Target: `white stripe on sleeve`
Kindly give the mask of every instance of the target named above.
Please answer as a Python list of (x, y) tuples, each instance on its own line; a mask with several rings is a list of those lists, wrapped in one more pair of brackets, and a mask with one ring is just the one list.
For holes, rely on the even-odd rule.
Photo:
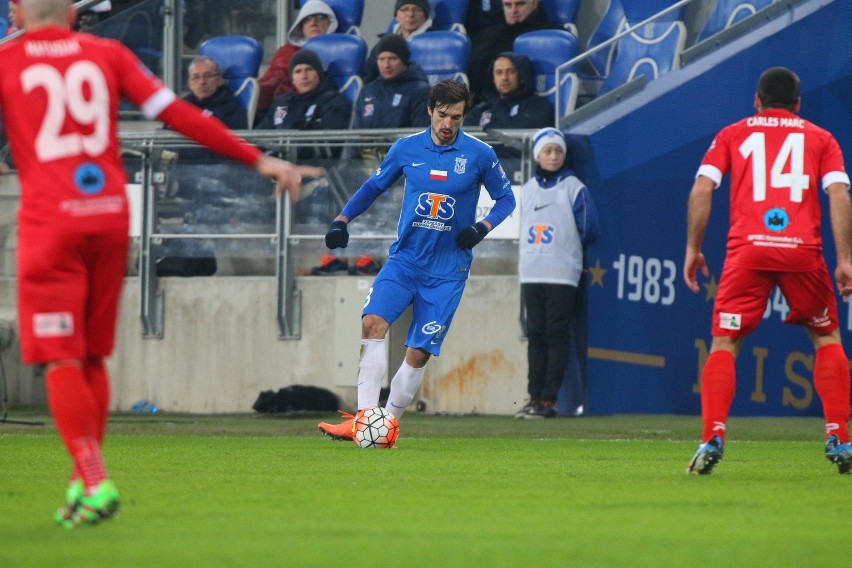
[(175, 93), (167, 87), (163, 87), (150, 96), (142, 105), (141, 109), (145, 117), (150, 120), (155, 118), (176, 99)]
[(721, 183), (723, 176), (722, 172), (714, 166), (708, 164), (704, 164), (699, 167), (695, 178), (702, 175), (710, 179), (715, 183), (717, 188)]
[(848, 186), (850, 185), (850, 179), (847, 173), (842, 171), (834, 171), (826, 174), (822, 179), (822, 187), (825, 189), (831, 185), (835, 183), (842, 183)]

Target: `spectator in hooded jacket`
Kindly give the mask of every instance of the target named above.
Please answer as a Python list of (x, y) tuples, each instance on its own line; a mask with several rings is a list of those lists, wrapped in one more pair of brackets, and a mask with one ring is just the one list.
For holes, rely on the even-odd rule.
[(475, 106), (466, 117), (465, 124), (471, 126), (479, 126), (484, 129), (495, 128), (499, 129), (540, 128), (553, 125), (555, 119), (553, 105), (545, 98), (534, 94), (534, 75), (531, 61), (524, 55), (512, 52), (503, 52), (493, 61), (489, 69), (489, 74), (493, 80), (484, 90), (484, 100)]
[(487, 69), (490, 63), (502, 52), (512, 51), (514, 41), (520, 34), (543, 29), (558, 29), (560, 25), (543, 21), (540, 13), (539, 0), (502, 0), (504, 22), (483, 29), (472, 38), (472, 48), (468, 71), (468, 76), (470, 83), (470, 88), (475, 97), (475, 103), (483, 99), (483, 92), (488, 83)]
[[(311, 50), (301, 49), (290, 60), (290, 74), (296, 92), (282, 94), (275, 98), (257, 128), (266, 129), (331, 130), (348, 128), (351, 120), (352, 106), (348, 99), (339, 92), (333, 80), (325, 71), (317, 54)], [(339, 150), (332, 152), (327, 148), (301, 147), (296, 155), (301, 159), (306, 159), (339, 156)]]
[[(394, 9), (394, 16), (395, 20), (388, 33), (400, 35), (405, 41), (409, 41), (414, 37), (422, 33), (439, 29), (433, 22), (431, 15), (431, 6), (427, 0), (397, 0)], [(369, 53), (362, 78), (365, 84), (371, 82), (379, 76), (377, 61), (378, 53), (376, 45)], [(380, 38), (388, 34), (379, 34)]]
[(402, 36), (394, 34), (385, 34), (376, 46), (379, 77), (364, 86), (355, 105), (353, 129), (386, 128), (427, 127), (430, 123), (427, 107), (430, 86), (423, 71), (417, 64), (410, 61), (410, 50), (407, 42)]
[(292, 57), (309, 38), (335, 32), (338, 26), (338, 22), (334, 12), (330, 6), (321, 0), (310, 0), (302, 6), (288, 34), (288, 43), (280, 47), (273, 56), (267, 69), (258, 81), (260, 89), (257, 109), (262, 110), (268, 108), (274, 97), (295, 90), (291, 78), (290, 70)]

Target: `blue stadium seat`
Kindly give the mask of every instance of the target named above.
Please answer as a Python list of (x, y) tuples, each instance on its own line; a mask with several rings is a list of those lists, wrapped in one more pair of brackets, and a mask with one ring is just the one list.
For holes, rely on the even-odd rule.
[(253, 126), (259, 94), (257, 79), (259, 68), (263, 55), (263, 47), (256, 39), (247, 36), (229, 35), (213, 37), (203, 42), (199, 47), (199, 54), (210, 58), (217, 62), (230, 89), (246, 109), (249, 127)]
[(754, 14), (758, 11), (772, 4), (774, 0), (717, 0), (716, 6), (711, 13), (704, 27), (697, 38), (699, 42), (717, 33)]
[(566, 30), (577, 36), (577, 28), (575, 22), (580, 3), (580, 0), (540, 0), (540, 5), (543, 19), (548, 22), (557, 24), (561, 26)]
[[(560, 74), (560, 84), (556, 85), (556, 67), (579, 55), (579, 41), (573, 34), (565, 30), (553, 29), (528, 32), (517, 37), (513, 44), (513, 51), (525, 55), (531, 60), (535, 76), (535, 90), (537, 95), (547, 97), (556, 109), (557, 117), (563, 118), (575, 110), (580, 81), (571, 68)], [(559, 101), (557, 106), (557, 91)]]
[(468, 0), (428, 0), (432, 10), (433, 23), (443, 30), (457, 31), (466, 34), (464, 23), (468, 7)]
[(363, 85), (360, 75), (363, 70), (367, 54), (367, 44), (362, 38), (356, 35), (338, 34), (326, 34), (309, 39), (304, 45), (302, 49), (308, 49), (317, 53), (324, 66), (326, 71), (334, 80), (339, 90), (343, 94), (354, 104)]
[[(591, 49), (614, 37), (625, 21), (625, 15), (620, 0), (610, 0), (600, 21), (591, 34), (587, 43), (586, 50)], [(589, 57), (589, 62), (598, 75), (604, 77), (608, 75), (616, 49), (617, 41), (608, 47), (597, 52)]]
[[(619, 40), (609, 73), (598, 91), (599, 97), (641, 75), (650, 81), (680, 66), (680, 56), (686, 42), (686, 25), (679, 19), (683, 14), (683, 7), (662, 19), (645, 25), (631, 32)], [(631, 27), (673, 4), (672, 0), (621, 0), (626, 19), (622, 26)]]
[[(350, 34), (360, 36), (360, 27), (362, 22), (364, 11), (364, 0), (322, 0), (332, 8), (338, 21), (337, 33)], [(299, 7), (303, 5), (309, 0), (300, 0)]]
[(411, 53), (411, 60), (421, 66), (431, 86), (444, 79), (452, 79), (469, 85), (467, 73), (471, 49), (471, 44), (468, 36), (456, 31), (433, 31), (420, 34), (412, 38), (409, 42)]

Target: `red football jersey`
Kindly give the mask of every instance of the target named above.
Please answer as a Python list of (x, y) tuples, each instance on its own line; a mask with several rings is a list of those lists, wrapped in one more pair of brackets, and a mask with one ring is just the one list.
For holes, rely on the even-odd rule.
[(122, 97), (137, 105), (149, 119), (165, 114), (179, 123), (177, 130), (247, 163), (253, 164), (260, 152), (241, 143), (213, 118), (202, 118), (199, 109), (188, 105), (186, 112), (175, 94), (150, 73), (131, 51), (116, 41), (74, 32), (57, 25), (27, 31), (23, 36), (0, 47), (0, 106), (21, 186), (20, 222), (68, 224), (80, 229), (120, 227), (128, 224), (128, 209), (125, 192), (126, 175), (120, 159), (117, 131), (117, 110)]
[(730, 172), (730, 224), (727, 247), (727, 262), (754, 269), (795, 271), (810, 270), (818, 264), (822, 253), (819, 190), (837, 182), (849, 184), (840, 148), (834, 137), (827, 131), (786, 110), (769, 109), (725, 127), (716, 136), (704, 158), (698, 172), (714, 181), (718, 187), (726, 173)]

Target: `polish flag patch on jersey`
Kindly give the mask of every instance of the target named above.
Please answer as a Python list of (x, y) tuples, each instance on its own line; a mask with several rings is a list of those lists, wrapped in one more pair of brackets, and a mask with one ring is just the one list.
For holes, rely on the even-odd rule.
[(446, 181), (448, 176), (448, 172), (441, 170), (430, 170), (429, 179), (433, 180), (442, 181)]

